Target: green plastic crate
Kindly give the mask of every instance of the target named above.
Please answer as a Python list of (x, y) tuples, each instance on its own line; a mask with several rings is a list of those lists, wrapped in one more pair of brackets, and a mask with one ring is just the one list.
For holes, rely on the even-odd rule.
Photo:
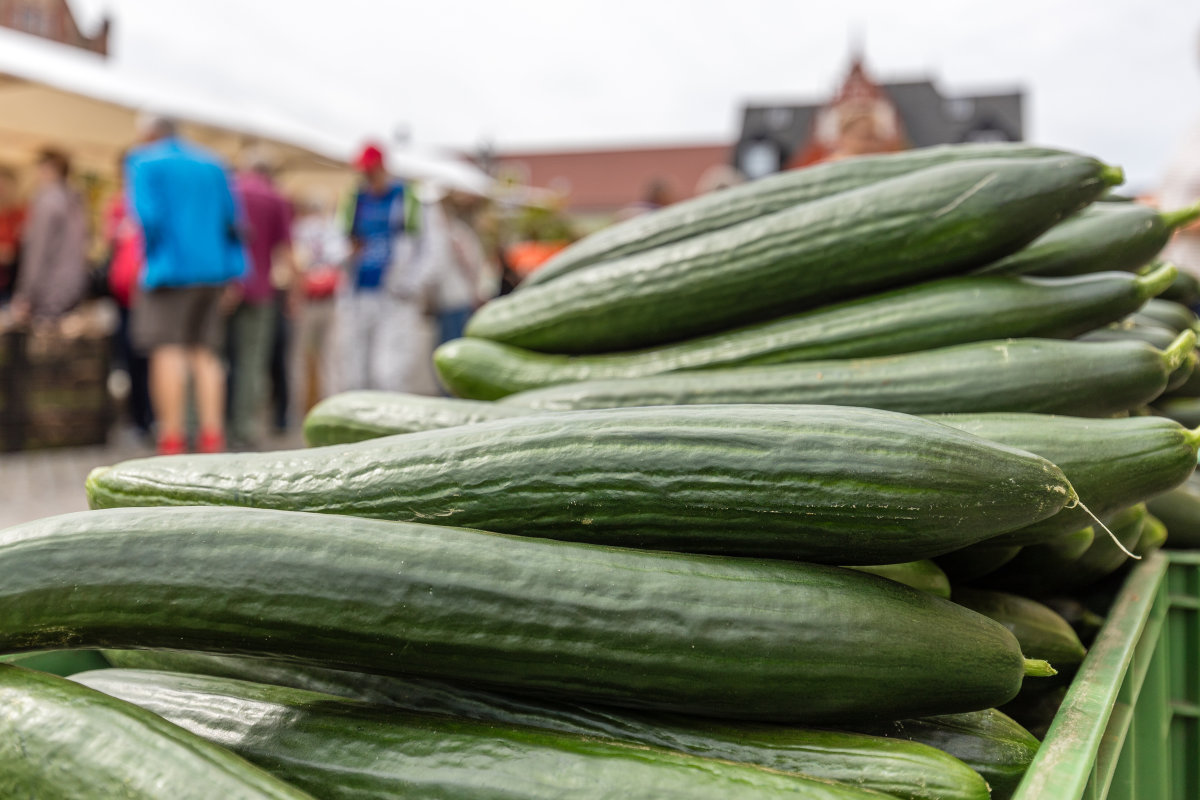
[(1014, 800), (1191, 800), (1200, 799), (1200, 551), (1161, 552), (1151, 555), (1131, 571), (1026, 776), (1014, 796)]

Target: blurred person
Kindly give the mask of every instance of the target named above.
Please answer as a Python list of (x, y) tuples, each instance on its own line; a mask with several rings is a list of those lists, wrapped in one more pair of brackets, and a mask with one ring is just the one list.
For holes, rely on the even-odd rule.
[(434, 394), (438, 393), (429, 353), (432, 349), (433, 285), (427, 259), (422, 259), (420, 236), (420, 208), (409, 186), (391, 177), (385, 169), (383, 150), (377, 145), (366, 145), (354, 163), (363, 179), (353, 198), (348, 235), (352, 247), (347, 261), (349, 276), (337, 299), (332, 337), (335, 390), (369, 389)]
[(119, 314), (115, 345), (116, 363), (124, 368), (129, 378), (128, 410), (132, 422), (140, 435), (148, 437), (152, 434), (153, 418), (149, 387), (149, 362), (147, 356), (133, 346), (130, 327), (131, 309), (137, 297), (137, 288), (145, 260), (144, 248), (140, 226), (129, 207), (129, 200), (123, 180), (128, 151), (124, 151), (118, 159), (118, 184), (104, 211), (104, 240), (108, 256), (108, 291), (117, 304)]
[(36, 187), (32, 196), (22, 235), (20, 259), (12, 300), (13, 317), (19, 324), (33, 318), (56, 318), (66, 313), (84, 298), (88, 278), (86, 256), (88, 234), (86, 213), (82, 197), (68, 183), (70, 164), (68, 157), (58, 149), (46, 148), (37, 157)]
[(249, 257), (248, 268), (243, 278), (235, 284), (236, 303), (229, 318), (230, 387), (229, 432), (231, 444), (240, 448), (257, 447), (262, 439), (262, 418), (268, 401), (272, 351), (277, 333), (277, 296), (272, 281), (272, 266), (277, 255), (293, 275), (296, 269), (291, 247), (291, 204), (274, 186), (272, 156), (265, 148), (255, 148), (247, 152), (244, 168), (237, 173), (233, 188), (243, 217), (246, 252)]
[(26, 211), (20, 200), (16, 172), (8, 167), (0, 166), (0, 305), (11, 298), (16, 275), (21, 235), (25, 219)]
[(224, 451), (225, 370), (220, 358), (225, 329), (221, 302), (231, 280), (241, 277), (245, 269), (237, 209), (224, 163), (216, 155), (181, 138), (172, 119), (147, 116), (138, 122), (143, 144), (133, 149), (126, 163), (129, 200), (143, 231), (145, 262), (140, 283), (141, 293), (132, 307), (131, 326), (135, 346), (149, 354), (150, 389), (160, 454), (185, 453), (188, 382), (190, 375), (199, 427), (196, 449), (201, 452)]
[[(1174, 210), (1200, 201), (1200, 119), (1186, 131), (1169, 162), (1157, 195), (1157, 204), (1167, 210)], [(1164, 251), (1163, 256), (1194, 277), (1200, 278), (1200, 221), (1196, 221), (1177, 230), (1172, 240)], [(1200, 55), (1200, 46), (1196, 52)]]
[(478, 206), (478, 199), (465, 193), (452, 191), (432, 200), (427, 217), (427, 241), (437, 281), (437, 344), (461, 337), (468, 319), (475, 309), (499, 291), (499, 276), (495, 268), (486, 257), (480, 239), (472, 224), (473, 212)]
[(292, 321), (292, 339), (289, 357), (289, 373), (290, 386), (289, 407), (295, 422), (299, 422), (313, 405), (328, 394), (331, 381), (328, 359), (330, 335), (334, 316), (334, 299), (342, 279), (343, 264), (349, 254), (349, 243), (331, 208), (320, 197), (309, 197), (300, 204), (292, 229), (293, 252), (301, 274), (299, 279), (303, 289), (303, 301), (297, 309)]

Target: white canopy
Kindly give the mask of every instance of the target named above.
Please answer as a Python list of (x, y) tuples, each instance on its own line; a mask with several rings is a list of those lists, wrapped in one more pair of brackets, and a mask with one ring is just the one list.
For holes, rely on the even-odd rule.
[[(80, 169), (104, 175), (114, 174), (120, 152), (134, 141), (136, 116), (146, 110), (180, 119), (185, 135), (233, 160), (250, 144), (268, 145), (278, 163), (285, 184), (291, 188), (345, 188), (354, 179), (349, 164), (358, 143), (342, 141), (289, 118), (266, 105), (243, 96), (209, 100), (183, 86), (166, 86), (146, 76), (133, 76), (121, 70), (119, 64), (87, 52), (0, 28), (0, 161), (15, 166), (30, 164), (38, 148), (52, 144), (68, 151)], [(400, 177), (427, 180), (481, 195), (491, 191), (491, 178), (467, 162), (435, 153), (405, 151), (388, 153), (388, 169)]]

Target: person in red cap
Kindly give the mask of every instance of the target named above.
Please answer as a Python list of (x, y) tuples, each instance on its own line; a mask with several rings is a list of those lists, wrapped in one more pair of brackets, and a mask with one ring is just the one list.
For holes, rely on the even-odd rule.
[(364, 178), (355, 195), (348, 233), (351, 249), (348, 261), (349, 273), (338, 298), (332, 335), (333, 388), (337, 391), (364, 389), (436, 393), (429, 357), (421, 358), (424, 349), (431, 349), (429, 328), (434, 286), (425, 259), (420, 258), (419, 208), (408, 186), (387, 174), (383, 149), (374, 143), (365, 146), (354, 163)]

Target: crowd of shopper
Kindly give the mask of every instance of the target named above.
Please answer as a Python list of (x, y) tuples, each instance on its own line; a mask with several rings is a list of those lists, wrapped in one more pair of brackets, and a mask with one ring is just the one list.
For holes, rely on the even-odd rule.
[(128, 374), (127, 419), (164, 454), (250, 448), (266, 445), (267, 428), (295, 427), (315, 401), (334, 392), (369, 389), (439, 394), (430, 354), (437, 343), (459, 335), (470, 312), (499, 289), (499, 277), (472, 226), (479, 202), (468, 196), (404, 182), (388, 172), (382, 147), (366, 145), (354, 163), (361, 181), (350, 197), (311, 195), (290, 199), (279, 187), (271, 151), (257, 146), (241, 154), (235, 169), (217, 155), (186, 139), (168, 117), (145, 117), (139, 124), (136, 143), (120, 157), (118, 185), (98, 217), (102, 259), (89, 263), (88, 214), (81, 195), (72, 187), (68, 155), (49, 148), (37, 159), (35, 184), (27, 202), (21, 202), (17, 172), (0, 167), (0, 305), (7, 306), (7, 325), (16, 328), (41, 325), (70, 311), (100, 282), (119, 310), (114, 362)]

